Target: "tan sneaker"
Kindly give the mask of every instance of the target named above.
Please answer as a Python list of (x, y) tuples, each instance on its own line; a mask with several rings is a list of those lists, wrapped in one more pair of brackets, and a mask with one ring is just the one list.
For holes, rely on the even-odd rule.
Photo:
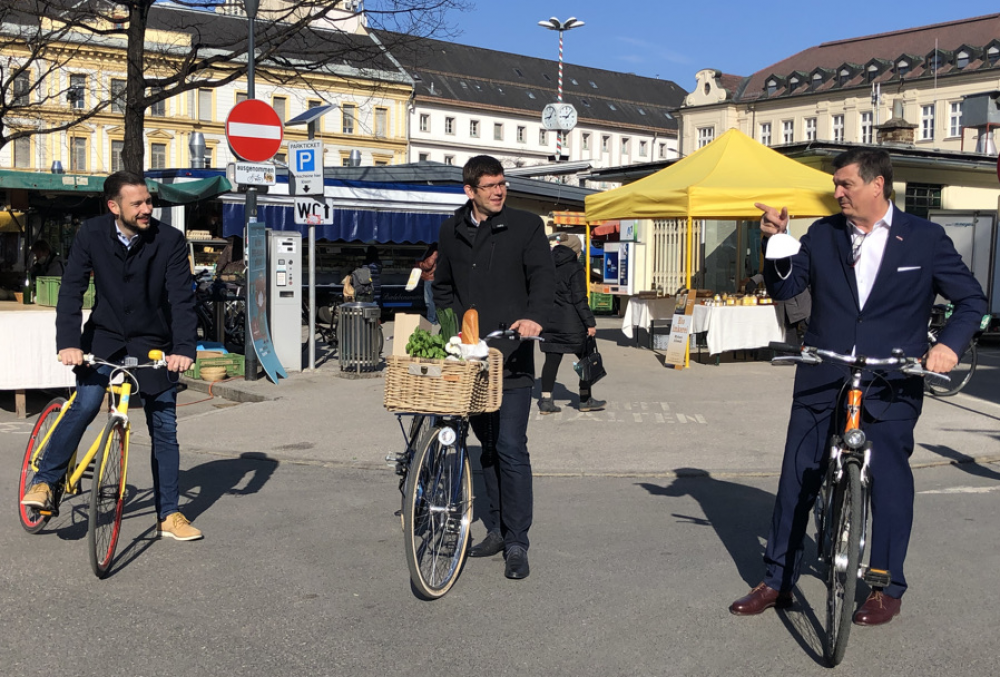
[(51, 504), (52, 494), (50, 486), (43, 482), (32, 485), (27, 493), (26, 492), (20, 503), (25, 506), (32, 507), (39, 509), (47, 509), (51, 508)]
[(168, 537), (178, 540), (183, 541), (197, 540), (203, 537), (202, 532), (193, 526), (185, 516), (178, 511), (169, 515), (162, 521), (158, 523), (157, 536), (161, 538)]

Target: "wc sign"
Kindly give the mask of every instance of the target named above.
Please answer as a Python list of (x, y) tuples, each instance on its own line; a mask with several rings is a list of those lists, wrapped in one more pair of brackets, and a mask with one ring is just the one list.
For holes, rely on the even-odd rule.
[(332, 225), (334, 221), (334, 207), (332, 198), (320, 199), (309, 197), (294, 197), (294, 223), (298, 225)]
[(288, 147), (290, 158), (289, 169), (294, 179), (294, 186), (293, 195), (323, 195), (323, 146), (321, 140), (309, 140), (297, 142), (289, 142)]

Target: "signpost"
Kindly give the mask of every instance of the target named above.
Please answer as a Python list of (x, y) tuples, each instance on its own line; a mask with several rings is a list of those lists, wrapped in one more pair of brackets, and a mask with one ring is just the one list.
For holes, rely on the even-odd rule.
[(280, 148), (283, 138), (283, 123), (272, 107), (264, 101), (253, 99), (247, 99), (233, 107), (226, 120), (226, 138), (234, 154), (247, 162), (265, 162), (271, 159)]
[(289, 170), (294, 176), (294, 196), (322, 195), (324, 190), (323, 144), (321, 140), (311, 140), (288, 143), (289, 159)]
[(271, 186), (276, 185), (276, 174), (275, 165), (255, 163), (238, 162), (234, 164), (234, 175), (235, 183), (240, 185)]

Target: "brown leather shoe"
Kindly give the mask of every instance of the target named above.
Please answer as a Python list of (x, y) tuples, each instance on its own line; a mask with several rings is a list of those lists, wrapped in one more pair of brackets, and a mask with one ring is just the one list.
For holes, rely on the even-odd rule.
[(743, 616), (757, 615), (770, 608), (789, 608), (793, 602), (792, 592), (780, 592), (769, 587), (763, 581), (747, 595), (733, 602), (729, 608), (731, 614)]
[(875, 626), (885, 624), (891, 621), (901, 611), (901, 599), (895, 598), (886, 594), (880, 590), (873, 590), (863, 605), (858, 609), (853, 618), (854, 624), (862, 626)]

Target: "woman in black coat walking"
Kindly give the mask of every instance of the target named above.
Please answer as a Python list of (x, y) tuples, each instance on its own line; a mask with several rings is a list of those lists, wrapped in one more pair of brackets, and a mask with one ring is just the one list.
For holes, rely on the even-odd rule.
[[(563, 354), (572, 353), (581, 358), (586, 354), (588, 339), (596, 335), (596, 320), (588, 304), (586, 289), (586, 272), (579, 259), (582, 248), (579, 238), (573, 235), (559, 234), (552, 252), (556, 270), (556, 294), (551, 316), (544, 325), (540, 347), (545, 356), (541, 377), (541, 397), (538, 404), (541, 414), (549, 414), (561, 411), (554, 403), (552, 393)], [(605, 407), (606, 402), (594, 399), (591, 392), (591, 383), (581, 380), (579, 384), (580, 402), (579, 411), (599, 411)]]

